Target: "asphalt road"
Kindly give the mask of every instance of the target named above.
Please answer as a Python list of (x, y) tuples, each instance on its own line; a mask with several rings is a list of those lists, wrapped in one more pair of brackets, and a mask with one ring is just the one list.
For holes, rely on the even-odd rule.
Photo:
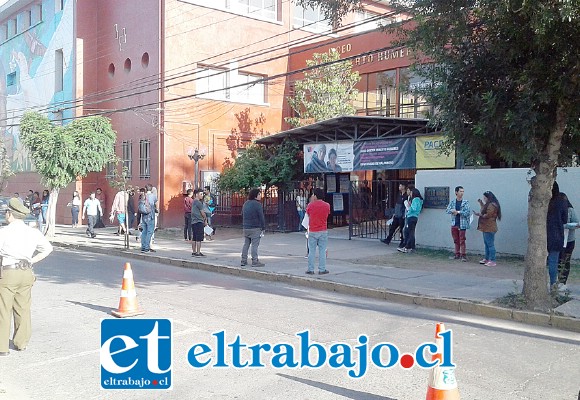
[(394, 304), (273, 283), (143, 262), (132, 262), (139, 305), (146, 311), (144, 318), (170, 318), (173, 322), (173, 387), (171, 391), (103, 390), (100, 386), (100, 324), (118, 306), (125, 259), (60, 250), (36, 267), (37, 281), (33, 291), (33, 336), (28, 349), (0, 359), (0, 399), (354, 399), (361, 400), (392, 399), (401, 400), (426, 398), (428, 371), (416, 367), (406, 370), (398, 366), (388, 369), (369, 367), (363, 378), (349, 378), (346, 368), (275, 368), (268, 364), (263, 368), (193, 368), (188, 362), (187, 353), (194, 344), (214, 344), (212, 333), (224, 330), (229, 343), (238, 335), (246, 344), (267, 343), (298, 343), (297, 333), (309, 329), (312, 340), (328, 347), (339, 342), (357, 346), (359, 335), (367, 335), (370, 344), (390, 341), (403, 352), (412, 352), (421, 342), (432, 341), (436, 322), (440, 321), (453, 330), (453, 360), (457, 365), (456, 374), (461, 398), (474, 400), (561, 399), (577, 399), (580, 386), (580, 336), (574, 333), (430, 309)]

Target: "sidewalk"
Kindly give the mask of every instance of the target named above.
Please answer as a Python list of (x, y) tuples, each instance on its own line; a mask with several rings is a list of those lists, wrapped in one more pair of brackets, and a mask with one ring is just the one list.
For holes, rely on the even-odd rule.
[(240, 267), (240, 254), (243, 241), (240, 228), (218, 228), (214, 240), (202, 244), (203, 257), (191, 257), (191, 243), (183, 239), (182, 231), (172, 229), (157, 233), (155, 243), (151, 246), (156, 253), (140, 253), (140, 244), (130, 235), (130, 250), (124, 250), (122, 236), (113, 235), (117, 228), (111, 227), (96, 230), (97, 237), (93, 239), (86, 237), (84, 226), (74, 229), (69, 226), (57, 225), (55, 237), (51, 239), (53, 245), (124, 257), (131, 259), (140, 259), (183, 267), (199, 269), (297, 285), (407, 304), (411, 304), (533, 324), (580, 332), (580, 281), (572, 275), (568, 282), (568, 287), (574, 299), (557, 308), (555, 313), (551, 315), (500, 307), (490, 304), (496, 299), (514, 292), (521, 293), (523, 273), (523, 263), (512, 259), (494, 268), (481, 266), (475, 257), (466, 263), (450, 260), (445, 257), (427, 257), (420, 252), (413, 254), (397, 253), (395, 242), (388, 246), (376, 240), (364, 239), (348, 240), (348, 232), (343, 229), (329, 230), (329, 239), (327, 267), (331, 273), (322, 276), (305, 274), (307, 266), (305, 233), (266, 233), (259, 246), (260, 261), (266, 264), (265, 268)]

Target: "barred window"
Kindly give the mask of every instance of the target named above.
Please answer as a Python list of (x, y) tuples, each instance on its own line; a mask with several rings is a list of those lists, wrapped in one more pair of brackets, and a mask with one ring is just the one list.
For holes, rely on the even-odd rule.
[(142, 139), (140, 142), (140, 153), (139, 158), (140, 156), (139, 163), (140, 166), (139, 171), (139, 179), (148, 179), (151, 177), (150, 172), (150, 165), (151, 161), (150, 156), (150, 140), (146, 139)]
[(123, 170), (126, 171), (126, 178), (131, 178), (132, 176), (132, 141), (123, 141), (122, 144), (122, 152), (123, 166)]
[[(113, 178), (115, 173), (115, 169), (116, 165), (115, 162), (107, 162), (107, 163), (105, 167), (105, 177), (108, 178)], [(115, 148), (113, 152), (114, 154), (115, 152)]]

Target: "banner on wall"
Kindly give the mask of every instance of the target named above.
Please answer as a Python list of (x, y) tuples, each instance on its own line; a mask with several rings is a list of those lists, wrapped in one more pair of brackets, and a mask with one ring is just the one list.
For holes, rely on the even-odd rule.
[(416, 150), (417, 168), (425, 169), (455, 168), (455, 151), (452, 151), (448, 156), (440, 152), (445, 139), (443, 136), (424, 136), (416, 138)]
[(398, 138), (396, 139), (386, 139), (356, 142), (330, 142), (304, 145), (304, 172), (309, 173), (332, 172), (333, 173), (381, 169), (414, 169), (416, 164), (415, 138)]
[(413, 169), (416, 167), (415, 138), (400, 138), (396, 139), (387, 139), (357, 142), (354, 146), (354, 170), (377, 170), (400, 169)]
[(354, 158), (353, 151), (353, 142), (325, 142), (327, 143), (307, 144), (303, 145), (304, 157), (304, 172), (308, 173), (331, 172), (335, 173), (340, 172), (346, 172), (353, 171), (353, 162)]

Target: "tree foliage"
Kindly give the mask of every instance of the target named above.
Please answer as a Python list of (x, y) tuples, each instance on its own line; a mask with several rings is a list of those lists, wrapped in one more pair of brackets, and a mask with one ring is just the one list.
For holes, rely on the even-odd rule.
[(114, 145), (117, 137), (108, 119), (99, 116), (77, 119), (65, 126), (56, 126), (45, 116), (38, 113), (26, 113), (22, 118), (20, 124), (20, 134), (22, 142), (27, 148), (37, 171), (41, 175), (43, 182), (51, 191), (48, 214), (47, 229), (49, 235), (54, 234), (54, 217), (59, 190), (65, 187), (79, 178), (85, 177), (88, 173), (101, 171), (107, 162), (114, 160)]
[(268, 148), (257, 145), (251, 145), (247, 147), (243, 153), (239, 154), (234, 165), (225, 169), (218, 179), (218, 185), (221, 190), (242, 191), (247, 191), (253, 188), (265, 185), (266, 187), (273, 186), (283, 187), (287, 183), (295, 179), (301, 172), (300, 166), (299, 149), (297, 143), (291, 140), (284, 140), (281, 144)]
[[(435, 107), (433, 122), (442, 126), (451, 146), (457, 146), (464, 156), (476, 158), (484, 154), (497, 159), (529, 165), (536, 174), (531, 181), (528, 210), (528, 246), (524, 276), (524, 294), (529, 307), (546, 309), (549, 304), (545, 269), (546, 251), (546, 215), (557, 166), (571, 163), (571, 154), (580, 152), (580, 46), (580, 11), (577, 0), (468, 0), (397, 0), (390, 5), (411, 16), (414, 20), (399, 27), (400, 44), (411, 48), (416, 58), (413, 70), (433, 84), (420, 85), (415, 89)], [(332, 4), (337, 9), (336, 18), (351, 9), (355, 0), (338, 0)], [(324, 0), (304, 0), (306, 4), (324, 6)]]
[(320, 121), (344, 115), (353, 115), (356, 110), (353, 103), (359, 91), (354, 86), (359, 82), (360, 78), (358, 71), (352, 71), (352, 61), (340, 61), (340, 55), (337, 51), (333, 50), (328, 53), (315, 53), (312, 60), (305, 61), (308, 67), (320, 66), (304, 73), (304, 79), (296, 81), (294, 88), (294, 96), (287, 98), (289, 104), (297, 115), (297, 117), (286, 118), (286, 122), (295, 127), (301, 126), (304, 120)]
[(549, 158), (548, 149), (553, 130), (560, 124), (563, 128), (559, 158), (560, 164), (570, 163), (572, 154), (579, 149), (579, 129), (580, 101), (578, 103), (580, 66), (579, 45), (580, 19), (570, 19), (574, 14), (564, 3), (550, 0), (512, 1), (489, 0), (473, 2), (469, 8), (459, 7), (459, 3), (441, 0), (433, 1), (402, 1), (413, 9), (415, 29), (401, 29), (402, 41), (413, 48), (419, 61), (427, 59), (432, 62), (415, 63), (415, 70), (422, 76), (438, 84), (431, 86), (423, 85), (420, 89), (438, 111), (433, 121), (444, 126), (447, 134), (465, 155), (475, 157), (483, 153), (493, 158), (531, 165)]

